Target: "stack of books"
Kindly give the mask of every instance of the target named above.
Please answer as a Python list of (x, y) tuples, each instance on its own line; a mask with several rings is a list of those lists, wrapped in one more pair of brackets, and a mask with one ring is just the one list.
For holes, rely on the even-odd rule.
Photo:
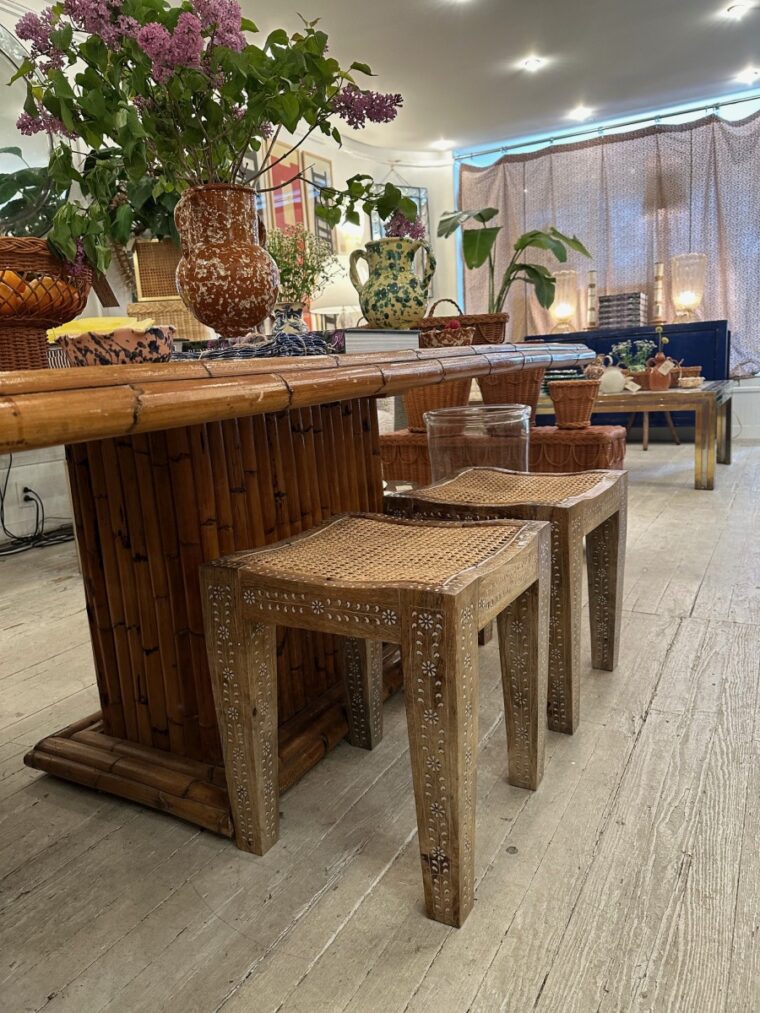
[(345, 336), (345, 351), (349, 354), (379, 351), (395, 351), (419, 348), (419, 330), (374, 329), (370, 328), (348, 328), (343, 332)]
[(599, 327), (629, 327), (646, 325), (648, 321), (648, 295), (643, 292), (599, 296)]

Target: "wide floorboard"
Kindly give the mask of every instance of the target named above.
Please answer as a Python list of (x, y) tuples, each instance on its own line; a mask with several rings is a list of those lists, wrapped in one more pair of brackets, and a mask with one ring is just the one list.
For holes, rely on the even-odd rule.
[(22, 755), (38, 738), (97, 708), (82, 592), (72, 545), (0, 559), (0, 1009), (12, 1011), (227, 1013), (388, 1013), (674, 1011), (678, 1013), (756, 1013), (760, 1008), (760, 475), (760, 444), (736, 442), (734, 465), (718, 468), (716, 491), (694, 492), (692, 447), (630, 447), (630, 518), (621, 663), (614, 674), (592, 671), (585, 629), (582, 724), (573, 738), (549, 733), (545, 779), (535, 795), (508, 786), (496, 645), (481, 649), (481, 744), (478, 764), (477, 899), (473, 914), (459, 932), (425, 919), (403, 705), (397, 696), (386, 705), (384, 741), (370, 754), (342, 745), (282, 799), (281, 841), (262, 859), (240, 853), (231, 843), (166, 816), (25, 769)]

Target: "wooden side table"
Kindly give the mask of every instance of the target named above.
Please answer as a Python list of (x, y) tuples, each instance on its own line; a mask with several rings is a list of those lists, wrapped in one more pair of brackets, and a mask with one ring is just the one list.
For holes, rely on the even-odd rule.
[[(642, 413), (662, 412), (694, 411), (695, 418), (695, 489), (711, 490), (715, 487), (715, 463), (731, 464), (732, 416), (732, 394), (736, 383), (729, 380), (709, 381), (697, 389), (671, 389), (664, 391), (644, 391), (599, 395), (592, 412), (597, 413), (635, 412)], [(539, 402), (536, 414), (543, 415), (554, 413), (550, 398), (544, 397)]]

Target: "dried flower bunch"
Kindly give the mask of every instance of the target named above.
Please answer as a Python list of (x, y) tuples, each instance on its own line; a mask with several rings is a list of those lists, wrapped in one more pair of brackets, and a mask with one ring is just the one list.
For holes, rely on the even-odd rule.
[(280, 274), (280, 301), (301, 306), (320, 293), (336, 272), (337, 262), (329, 243), (306, 230), (302, 224), (270, 230), (267, 243), (268, 251), (277, 264)]
[[(26, 134), (48, 129), (60, 138), (51, 156), (50, 173), (58, 188), (79, 187), (83, 199), (67, 203), (55, 217), (49, 240), (55, 250), (74, 261), (79, 243), (89, 261), (102, 271), (110, 258), (109, 240), (126, 242), (148, 201), (169, 210), (185, 187), (209, 183), (256, 183), (273, 164), (287, 157), (315, 131), (342, 143), (338, 125), (342, 120), (355, 128), (394, 120), (403, 97), (361, 89), (353, 76), (372, 73), (366, 64), (355, 62), (345, 69), (328, 54), (328, 39), (313, 20), (292, 36), (278, 28), (258, 46), (249, 40), (257, 25), (242, 16), (238, 0), (187, 0), (176, 6), (165, 0), (62, 0), (38, 14), (26, 13), (16, 26), (19, 37), (30, 43), (31, 57), (16, 74), (27, 79), (27, 99), (17, 127)], [(417, 210), (389, 183), (380, 195), (372, 194), (372, 178), (356, 174), (342, 188), (322, 187), (317, 213), (332, 225), (376, 210), (384, 220), (397, 212), (413, 218)], [(299, 138), (282, 158), (273, 158), (274, 146), (282, 130)]]

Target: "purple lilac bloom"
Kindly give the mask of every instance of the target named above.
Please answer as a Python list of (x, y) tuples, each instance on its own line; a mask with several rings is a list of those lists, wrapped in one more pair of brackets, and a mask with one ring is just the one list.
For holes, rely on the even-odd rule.
[(259, 124), (259, 135), (262, 139), (267, 140), (271, 138), (273, 133), (273, 127), (272, 123), (268, 121), (265, 121)]
[(385, 224), (385, 236), (391, 238), (402, 238), (406, 237), (417, 240), (425, 238), (425, 228), (423, 223), (418, 217), (411, 221), (404, 216), (400, 211), (396, 211)]
[(403, 97), (399, 94), (385, 94), (359, 89), (355, 84), (349, 84), (338, 93), (333, 102), (333, 111), (348, 123), (350, 127), (359, 128), (364, 127), (367, 121), (378, 123), (387, 123), (395, 119), (399, 109), (403, 103)]
[(99, 36), (109, 48), (114, 49), (127, 37), (135, 37), (140, 24), (134, 19), (120, 14), (122, 0), (64, 0), (64, 11), (71, 19), (75, 27), (92, 35)]
[(241, 21), (242, 15), (240, 6), (237, 0), (195, 0), (193, 5), (205, 31), (211, 29), (214, 44), (226, 47), (237, 52), (241, 51), (245, 45), (245, 38), (241, 29)]
[(76, 243), (77, 250), (74, 261), (69, 262), (69, 272), (72, 276), (76, 277), (82, 274), (85, 269), (85, 253), (83, 241), (81, 238), (77, 238)]
[(30, 136), (44, 131), (56, 134), (72, 139), (76, 138), (76, 134), (68, 130), (60, 120), (42, 108), (38, 108), (37, 115), (32, 116), (24, 111), (17, 119), (16, 126), (23, 135)]
[(55, 22), (52, 7), (47, 7), (38, 15), (30, 11), (20, 19), (15, 27), (18, 38), (31, 43), (30, 52), (33, 60), (45, 55), (48, 59), (40, 62), (39, 66), (41, 71), (45, 72), (51, 69), (61, 69), (64, 64), (64, 54), (53, 46), (50, 39), (50, 33), (54, 30)]
[(160, 83), (165, 83), (177, 67), (199, 67), (203, 44), (201, 20), (187, 11), (180, 15), (175, 31), (171, 33), (162, 25), (156, 22), (149, 23), (141, 28), (137, 35), (137, 42), (152, 62), (154, 79)]

